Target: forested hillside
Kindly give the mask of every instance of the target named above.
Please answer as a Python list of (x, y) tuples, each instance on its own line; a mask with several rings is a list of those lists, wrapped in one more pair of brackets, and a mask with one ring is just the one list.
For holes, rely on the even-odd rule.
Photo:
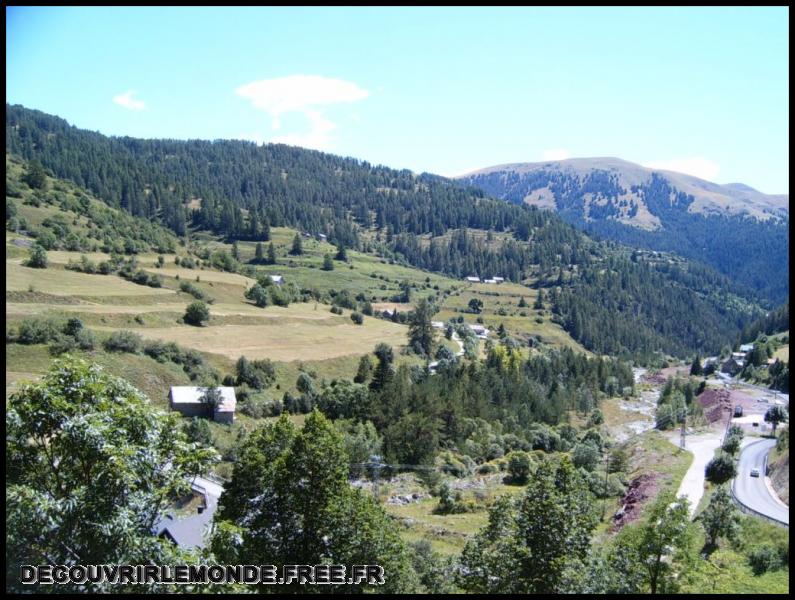
[(71, 127), (65, 120), (18, 106), (7, 106), (6, 149), (60, 176), (86, 188), (110, 205), (165, 225), (181, 236), (195, 229), (206, 229), (231, 239), (267, 241), (270, 227), (289, 226), (313, 233), (325, 233), (333, 244), (379, 254), (387, 259), (455, 276), (501, 276), (511, 281), (549, 288), (549, 298), (564, 327), (588, 349), (606, 353), (627, 353), (646, 360), (656, 350), (684, 357), (697, 352), (714, 352), (735, 339), (741, 327), (761, 313), (745, 291), (710, 269), (691, 263), (638, 256), (631, 260), (628, 248), (593, 241), (550, 212), (485, 197), (482, 191), (464, 188), (445, 178), (374, 166), (366, 162), (282, 145), (259, 145), (238, 141), (186, 141), (113, 138)]
[(568, 222), (596, 236), (651, 250), (673, 251), (685, 257), (707, 263), (740, 284), (756, 291), (770, 306), (781, 302), (788, 294), (788, 215), (785, 196), (767, 196), (744, 186), (721, 186), (681, 174), (653, 171), (618, 159), (573, 159), (559, 162), (507, 165), (492, 168), (461, 177), (462, 185), (477, 186), (487, 194), (516, 203), (528, 203), (555, 210)]

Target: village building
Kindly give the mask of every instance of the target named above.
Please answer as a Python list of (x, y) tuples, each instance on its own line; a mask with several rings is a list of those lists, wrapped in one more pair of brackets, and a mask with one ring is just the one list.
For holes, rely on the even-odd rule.
[(280, 286), (284, 284), (284, 279), (282, 275), (271, 275), (269, 276), (271, 280), (275, 285)]
[(431, 324), (433, 328), (440, 329), (444, 329), (445, 327), (445, 323), (441, 321), (432, 321)]
[(721, 372), (726, 373), (733, 376), (742, 370), (744, 366), (744, 360), (736, 358), (732, 356), (722, 363), (721, 368)]
[(471, 283), (480, 283), (480, 278), (476, 276), (469, 276), (465, 278), (466, 280), (467, 281)]
[(327, 236), (324, 234), (320, 233), (319, 235), (318, 233), (317, 239), (324, 242), (327, 241)]
[(484, 339), (488, 336), (489, 330), (485, 326), (481, 325), (469, 325), (469, 328), (475, 333), (478, 338)]
[(753, 344), (744, 344), (739, 346), (739, 350), (741, 353), (745, 353), (749, 352), (753, 350)]
[(156, 523), (153, 534), (168, 540), (175, 545), (184, 549), (203, 549), (207, 544), (206, 537), (209, 533), (217, 506), (218, 498), (211, 496), (200, 486), (193, 484), (192, 489), (193, 496), (200, 498), (200, 505), (191, 513), (178, 518), (173, 512), (169, 512)]
[(493, 278), (489, 278), (491, 279), (485, 279), (484, 278), (483, 283), (488, 284), (495, 284), (498, 282)]
[[(169, 405), (171, 409), (189, 417), (205, 417), (210, 415), (207, 405), (203, 400), (207, 388), (191, 386), (171, 386), (169, 394)], [(217, 422), (233, 424), (236, 405), (236, 399), (233, 387), (217, 387), (221, 395), (221, 400), (212, 412), (212, 419)]]
[(497, 284), (502, 283), (506, 280), (502, 277), (496, 277), (496, 276), (492, 278)]

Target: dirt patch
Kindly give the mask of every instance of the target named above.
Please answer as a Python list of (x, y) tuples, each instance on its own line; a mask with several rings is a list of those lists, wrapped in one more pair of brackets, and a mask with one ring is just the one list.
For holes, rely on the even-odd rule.
[(668, 378), (673, 377), (687, 377), (689, 374), (689, 368), (685, 366), (681, 366), (677, 367), (668, 367), (660, 370), (653, 374), (647, 374), (642, 375), (641, 380), (643, 382), (659, 385), (664, 385)]
[(787, 449), (785, 453), (769, 465), (771, 483), (775, 491), (779, 497), (785, 504), (789, 505), (789, 453)]
[(709, 423), (724, 422), (731, 417), (733, 409), (730, 390), (722, 389), (706, 389), (696, 398), (703, 408), (704, 415)]
[(621, 499), (621, 508), (613, 515), (613, 522), (610, 531), (614, 533), (617, 532), (626, 525), (638, 519), (640, 515), (642, 504), (648, 499), (656, 495), (659, 487), (658, 482), (658, 474), (654, 473), (645, 473), (633, 479), (630, 483), (627, 491)]

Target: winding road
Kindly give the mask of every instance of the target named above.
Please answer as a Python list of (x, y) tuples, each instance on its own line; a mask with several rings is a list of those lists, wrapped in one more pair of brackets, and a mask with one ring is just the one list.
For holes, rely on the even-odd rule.
[[(732, 490), (736, 499), (742, 504), (754, 511), (788, 526), (789, 522), (789, 510), (771, 491), (765, 480), (765, 473), (768, 453), (776, 444), (776, 439), (763, 439), (763, 440), (749, 444), (742, 449), (739, 460), (737, 477), (732, 481)], [(760, 477), (751, 477), (750, 473), (753, 468), (759, 469)]]

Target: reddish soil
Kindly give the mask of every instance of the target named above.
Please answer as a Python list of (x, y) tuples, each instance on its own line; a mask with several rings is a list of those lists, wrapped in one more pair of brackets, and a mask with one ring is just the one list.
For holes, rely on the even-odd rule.
[(621, 499), (621, 503), (622, 507), (615, 513), (610, 531), (615, 532), (619, 531), (622, 527), (638, 519), (640, 515), (640, 510), (643, 503), (648, 499), (656, 495), (658, 488), (657, 480), (659, 476), (655, 473), (644, 473), (631, 481), (627, 491)]
[(710, 423), (720, 422), (724, 424), (733, 417), (734, 406), (742, 406), (745, 415), (758, 413), (759, 409), (756, 399), (740, 391), (717, 388), (707, 388), (697, 399), (703, 408), (705, 416)]
[(687, 377), (689, 374), (689, 367), (685, 366), (678, 367), (668, 367), (663, 369), (652, 375), (646, 375), (643, 377), (643, 381), (659, 385), (664, 385), (668, 378), (677, 376), (682, 377)]
[(733, 408), (730, 391), (723, 389), (707, 388), (697, 398), (703, 409), (704, 414), (709, 423), (714, 423), (719, 421), (724, 422), (732, 416)]

